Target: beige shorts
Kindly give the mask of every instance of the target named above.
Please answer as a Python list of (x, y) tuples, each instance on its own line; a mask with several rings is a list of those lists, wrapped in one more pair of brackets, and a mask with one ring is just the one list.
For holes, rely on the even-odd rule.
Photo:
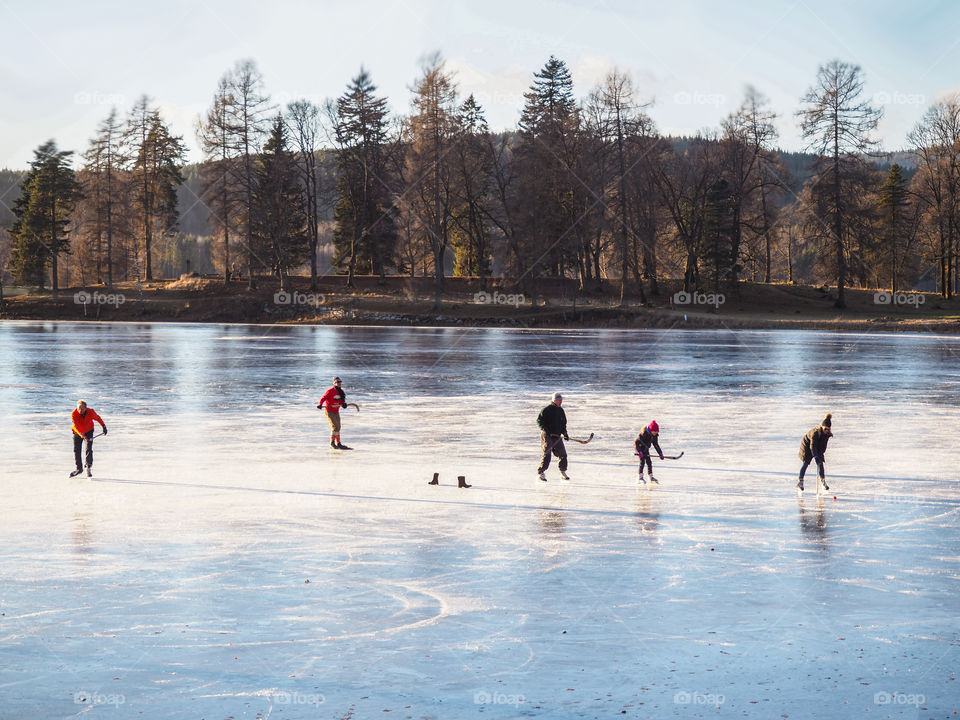
[(335, 433), (339, 433), (341, 428), (341, 423), (340, 419), (339, 412), (332, 412), (325, 409), (326, 416), (333, 432)]

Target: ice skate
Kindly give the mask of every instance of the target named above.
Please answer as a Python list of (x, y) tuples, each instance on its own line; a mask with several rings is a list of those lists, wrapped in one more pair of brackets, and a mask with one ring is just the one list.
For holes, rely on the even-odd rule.
[(545, 482), (548, 480), (547, 479), (544, 472), (542, 471), (538, 473), (538, 479), (541, 481)]
[(86, 469), (86, 473), (87, 477), (92, 477), (92, 468), (89, 466), (87, 466)]
[(798, 480), (797, 485), (797, 489), (798, 493), (802, 493), (804, 490), (804, 483), (802, 478)]
[(653, 484), (659, 484), (659, 481), (651, 474), (647, 477), (649, 477), (649, 482)]
[(80, 468), (75, 469), (77, 470), (72, 471), (69, 475), (71, 478), (81, 474), (84, 471)]
[(820, 477), (819, 480), (820, 485), (824, 491), (829, 491), (829, 487), (826, 482), (824, 477)]
[(560, 470), (560, 473), (562, 480), (566, 481), (570, 481), (570, 476), (564, 470)]

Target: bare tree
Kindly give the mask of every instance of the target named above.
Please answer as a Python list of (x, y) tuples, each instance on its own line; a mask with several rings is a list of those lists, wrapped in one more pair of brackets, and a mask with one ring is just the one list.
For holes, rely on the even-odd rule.
[(317, 170), (317, 154), (319, 150), (319, 137), (321, 129), (321, 109), (316, 105), (306, 100), (298, 100), (288, 104), (286, 116), (288, 128), (291, 132), (295, 155), (303, 189), (303, 200), (307, 226), (311, 273), (311, 290), (317, 290), (317, 249), (319, 241), (319, 178)]
[(450, 241), (451, 179), (453, 160), (449, 155), (454, 146), (457, 132), (457, 98), (456, 87), (452, 77), (444, 68), (444, 62), (439, 55), (434, 55), (424, 63), (421, 76), (414, 87), (413, 112), (409, 120), (409, 148), (407, 158), (413, 187), (405, 190), (419, 219), (422, 232), (429, 238), (433, 253), (436, 299), (438, 308), (444, 285), (446, 251)]
[(824, 188), (825, 209), (832, 236), (835, 255), (837, 288), (836, 308), (846, 308), (845, 290), (847, 267), (845, 243), (851, 209), (845, 202), (843, 184), (863, 161), (862, 156), (878, 144), (869, 136), (877, 127), (883, 112), (871, 106), (869, 102), (861, 99), (864, 85), (863, 75), (860, 66), (834, 60), (819, 68), (816, 81), (800, 101), (807, 106), (798, 111), (803, 136), (808, 142), (807, 148), (817, 154), (818, 160), (815, 169), (818, 181)]
[(918, 171), (913, 186), (920, 201), (925, 208), (926, 224), (932, 229), (936, 246), (934, 253), (938, 267), (938, 286), (944, 298), (949, 299), (960, 284), (957, 277), (960, 272), (957, 261), (960, 226), (960, 133), (960, 95), (953, 95), (931, 106), (908, 137), (917, 159)]
[(269, 121), (268, 115), (272, 110), (269, 97), (264, 93), (262, 76), (253, 60), (240, 60), (225, 77), (225, 89), (233, 101), (227, 106), (227, 125), (232, 149), (237, 158), (235, 178), (240, 195), (242, 218), (242, 229), (246, 251), (248, 274), (248, 290), (256, 287), (254, 276), (255, 269), (271, 266), (263, 258), (257, 245), (253, 229), (254, 219), (256, 175), (255, 161), (265, 135)]
[(230, 252), (231, 232), (238, 203), (238, 190), (236, 178), (239, 174), (236, 170), (237, 160), (231, 130), (232, 107), (234, 99), (229, 87), (229, 78), (225, 76), (220, 80), (211, 106), (204, 117), (197, 120), (196, 131), (205, 160), (200, 169), (202, 194), (212, 229), (222, 234), (224, 284), (228, 284), (231, 276), (231, 256)]

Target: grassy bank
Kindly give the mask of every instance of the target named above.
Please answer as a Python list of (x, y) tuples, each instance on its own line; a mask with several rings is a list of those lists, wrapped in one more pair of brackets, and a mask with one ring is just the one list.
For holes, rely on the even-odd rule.
[(262, 279), (255, 290), (247, 289), (246, 283), (198, 278), (149, 282), (139, 288), (136, 283), (120, 283), (112, 287), (62, 288), (58, 302), (49, 293), (30, 292), (6, 298), (0, 319), (278, 323), (605, 328), (785, 328), (847, 330), (918, 331), (960, 333), (960, 302), (929, 294), (879, 295), (873, 290), (847, 290), (847, 308), (841, 312), (834, 307), (835, 289), (799, 285), (742, 283), (720, 295), (677, 296), (680, 281), (662, 281), (659, 294), (642, 299), (634, 295), (620, 305), (618, 289), (611, 285), (581, 293), (573, 280), (541, 280), (524, 292), (512, 285), (489, 282), (485, 295), (476, 279), (447, 277), (443, 293), (438, 295), (432, 279), (390, 277), (383, 285), (374, 277), (358, 277), (354, 288), (347, 288), (343, 276), (323, 277), (312, 291), (307, 278), (293, 278), (291, 294), (281, 295), (276, 280)]

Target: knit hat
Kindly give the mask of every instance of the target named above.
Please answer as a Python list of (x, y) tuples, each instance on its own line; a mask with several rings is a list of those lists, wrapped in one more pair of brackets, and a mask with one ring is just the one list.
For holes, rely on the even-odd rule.
[(653, 433), (659, 433), (659, 427), (658, 423), (654, 420), (652, 420), (647, 427)]
[(830, 413), (827, 413), (824, 418), (821, 424), (822, 427), (831, 428), (831, 417), (832, 417)]

